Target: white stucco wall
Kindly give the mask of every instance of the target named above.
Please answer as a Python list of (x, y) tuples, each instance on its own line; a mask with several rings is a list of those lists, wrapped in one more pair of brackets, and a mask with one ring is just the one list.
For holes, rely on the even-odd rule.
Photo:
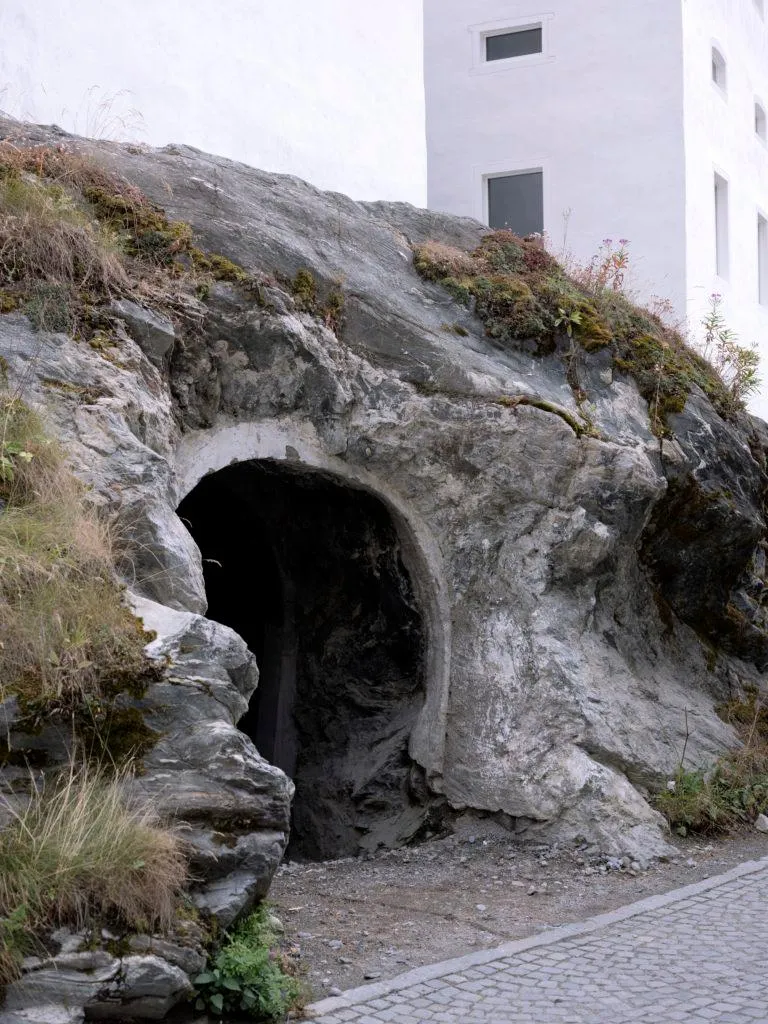
[[(760, 17), (753, 0), (684, 0), (685, 112), (689, 320), (696, 333), (712, 292), (722, 294), (724, 315), (743, 343), (756, 342), (761, 350), (763, 387), (751, 404), (752, 410), (768, 419), (768, 307), (758, 302), (757, 221), (758, 210), (768, 219), (768, 148), (754, 132), (754, 105), (757, 98), (768, 111), (768, 23)], [(714, 171), (729, 181), (730, 269), (727, 279), (717, 276), (715, 252)], [(711, 55), (713, 43), (718, 46), (727, 61), (727, 89), (724, 94), (711, 80)]]
[[(631, 283), (644, 298), (654, 294), (669, 298), (682, 310), (685, 305), (682, 19), (678, 0), (644, 0), (632, 3), (609, 0), (553, 0), (542, 6), (535, 0), (425, 0), (425, 32), (429, 207), (484, 218), (482, 175), (525, 168), (544, 168), (544, 226), (555, 252), (562, 249), (567, 216), (565, 247), (583, 262), (593, 256), (603, 238), (629, 238), (634, 267)], [(528, 24), (544, 18), (550, 36), (545, 59), (523, 60), (513, 66), (474, 66), (472, 26)]]
[(269, 170), (296, 174), (318, 186), (365, 199), (408, 200), (423, 206), (426, 197), (421, 0), (387, 0), (386, 6), (350, 0), (229, 0), (224, 5), (192, 0), (5, 0), (0, 5), (0, 108), (11, 115), (91, 134), (144, 141), (153, 144), (186, 143)]

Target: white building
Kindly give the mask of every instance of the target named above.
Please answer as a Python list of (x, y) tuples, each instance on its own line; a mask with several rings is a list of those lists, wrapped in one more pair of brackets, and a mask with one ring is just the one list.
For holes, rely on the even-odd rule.
[(425, 205), (426, 157), (424, 131), (422, 0), (387, 0), (385, 8), (352, 0), (229, 0), (221, 5), (200, 0), (4, 0), (0, 5), (0, 110), (22, 119), (56, 124), (82, 134), (159, 144), (186, 143), (266, 169), (298, 175), (320, 187), (345, 192), (356, 198), (406, 200)]
[[(653, 295), (670, 298), (679, 314), (697, 326), (713, 292), (723, 294), (725, 317), (742, 341), (760, 345), (764, 383), (768, 381), (768, 154), (765, 113), (768, 104), (768, 0), (552, 0), (543, 8), (534, 0), (425, 0), (425, 35), (429, 206), (520, 231), (546, 230), (552, 245), (586, 262), (606, 238), (628, 238), (635, 265), (630, 283), (644, 300)], [(755, 411), (768, 418), (768, 386), (754, 404)]]

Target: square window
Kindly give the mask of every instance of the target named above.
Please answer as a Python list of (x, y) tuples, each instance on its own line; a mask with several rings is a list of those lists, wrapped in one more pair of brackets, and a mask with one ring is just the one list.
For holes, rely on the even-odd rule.
[(543, 53), (543, 29), (542, 25), (524, 27), (505, 32), (485, 35), (485, 60), (489, 62)]
[(489, 177), (487, 178), (488, 198), (488, 222), (490, 227), (497, 230), (509, 230), (522, 237), (536, 233), (542, 233), (544, 229), (543, 204), (543, 171), (537, 170)]

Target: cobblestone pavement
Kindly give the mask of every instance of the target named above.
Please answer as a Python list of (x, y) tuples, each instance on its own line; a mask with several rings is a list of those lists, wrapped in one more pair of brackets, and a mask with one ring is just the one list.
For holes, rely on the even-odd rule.
[(768, 858), (735, 869), (722, 875), (585, 922), (490, 950), (414, 971), (390, 981), (364, 987), (309, 1007), (310, 1024), (502, 1024), (734, 1024), (768, 1024)]

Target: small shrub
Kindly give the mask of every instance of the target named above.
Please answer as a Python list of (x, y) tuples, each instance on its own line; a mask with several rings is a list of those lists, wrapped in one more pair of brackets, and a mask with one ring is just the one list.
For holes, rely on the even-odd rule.
[(276, 936), (270, 927), (266, 909), (262, 906), (226, 936), (208, 969), (194, 979), (198, 994), (196, 1009), (206, 1009), (218, 1016), (246, 1014), (251, 1019), (262, 1021), (281, 1021), (290, 1008), (296, 1005), (301, 995), (300, 985), (295, 978), (286, 973), (282, 959), (276, 948)]
[(29, 288), (22, 309), (37, 330), (61, 333), (74, 334), (78, 327), (77, 298), (69, 284), (41, 282), (35, 282)]
[(103, 923), (144, 930), (168, 929), (172, 924), (176, 900), (186, 877), (186, 862), (178, 833), (161, 825), (149, 807), (125, 801), (123, 776), (107, 778), (103, 773), (73, 764), (56, 784), (37, 784), (21, 809), (0, 797), (11, 820), (0, 832), (0, 985), (12, 979), (20, 956), (46, 929), (66, 924), (79, 930)]
[(316, 307), (317, 299), (317, 284), (314, 276), (308, 269), (302, 268), (296, 274), (291, 286), (291, 290), (298, 308), (307, 312), (314, 312)]
[(743, 408), (745, 400), (760, 387), (761, 381), (759, 375), (759, 355), (755, 345), (747, 346), (740, 345), (736, 333), (728, 327), (722, 311), (722, 297), (716, 293), (711, 295), (709, 308), (702, 321), (704, 358), (714, 366), (725, 386), (728, 401), (733, 409)]

